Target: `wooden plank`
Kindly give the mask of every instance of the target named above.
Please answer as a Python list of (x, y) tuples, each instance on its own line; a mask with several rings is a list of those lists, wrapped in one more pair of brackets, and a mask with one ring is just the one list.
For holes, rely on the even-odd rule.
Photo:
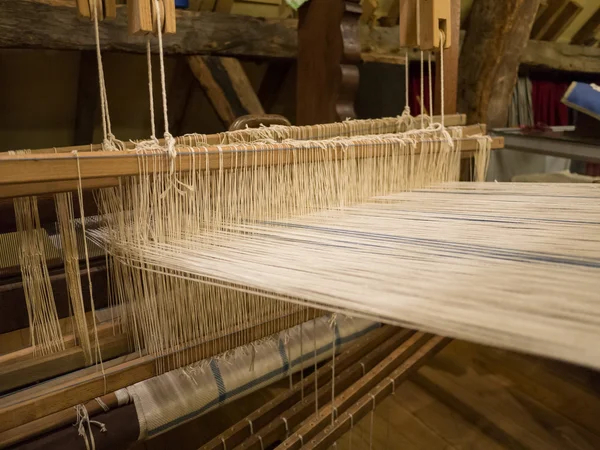
[(459, 414), (435, 398), (411, 381), (406, 381), (396, 388), (396, 395), (392, 397), (394, 401), (393, 410), (404, 408), (437, 434), (443, 437), (451, 445), (457, 448), (475, 450), (504, 450), (501, 445), (486, 435), (474, 424), (466, 420)]
[[(318, 417), (312, 417), (288, 439), (284, 443), (286, 449), (295, 450), (302, 448), (314, 450), (323, 450), (328, 449), (344, 434), (349, 430), (353, 421), (358, 421), (369, 413), (394, 391), (394, 386), (398, 386), (448, 343), (449, 339), (437, 336), (430, 336), (418, 347), (408, 351), (400, 347), (390, 355), (387, 359), (366, 375), (360, 379), (357, 383), (328, 405), (322, 408)], [(331, 424), (331, 416), (334, 406), (340, 417)], [(401, 355), (398, 363), (398, 354)], [(305, 439), (307, 444), (302, 444)]]
[[(177, 34), (163, 36), (165, 54), (216, 54), (226, 56), (240, 56), (260, 58), (295, 58), (296, 45), (296, 20), (271, 20), (204, 11), (200, 12), (178, 9), (176, 13)], [(0, 48), (39, 48), (69, 50), (95, 50), (95, 41), (92, 23), (78, 19), (75, 4), (72, 0), (15, 0), (0, 3), (0, 28), (4, 31), (0, 35)], [(146, 38), (142, 35), (131, 36), (128, 31), (127, 6), (117, 6), (116, 20), (102, 22), (100, 26), (100, 38), (102, 51), (125, 51), (139, 53), (146, 53)], [(156, 40), (153, 40), (153, 47), (156, 51)]]
[[(298, 46), (297, 39), (297, 21), (293, 19), (263, 19), (202, 11), (176, 10), (178, 33), (164, 37), (164, 50), (166, 54), (200, 55), (205, 54), (252, 58), (296, 58)], [(70, 0), (14, 0), (0, 2), (0, 48), (27, 48), (73, 50), (95, 50), (94, 36), (89, 21), (79, 21), (74, 3)], [(600, 48), (594, 47), (571, 46), (550, 42), (529, 41), (521, 63), (533, 66), (541, 66), (561, 70), (594, 73), (600, 72)], [(360, 29), (361, 36), (360, 41), (364, 60), (395, 64), (404, 64), (404, 50), (399, 48), (399, 27), (370, 27), (364, 24)], [(146, 53), (146, 42), (144, 36), (129, 36), (127, 26), (127, 15), (124, 6), (117, 6), (117, 19), (101, 23), (101, 44), (103, 51), (118, 51)]]
[[(0, 328), (0, 333), (6, 333), (29, 327), (29, 321), (22, 283), (19, 281), (10, 284), (0, 285)], [(58, 317), (64, 318), (69, 316), (69, 299), (64, 272), (50, 274), (50, 281), (53, 291)], [(90, 269), (96, 310), (108, 306), (107, 280), (106, 266), (100, 265)], [(87, 272), (84, 268), (81, 272), (82, 290), (86, 311), (90, 311), (89, 293)], [(101, 262), (104, 263), (104, 257)]]
[[(80, 369), (86, 366), (84, 353), (80, 346), (75, 346), (60, 352), (41, 357), (33, 357), (10, 364), (3, 364), (0, 373), (0, 394), (5, 392)], [(107, 336), (101, 340), (100, 347), (103, 360), (108, 360), (126, 354), (129, 350), (127, 337), (123, 335)]]
[[(29, 328), (25, 328), (8, 333), (0, 335), (0, 341), (4, 347), (4, 340), (13, 336), (21, 334), (25, 335), (19, 348), (0, 353), (0, 365), (9, 364), (34, 358), (34, 351), (29, 338)], [(73, 320), (69, 317), (58, 320), (60, 325), (63, 336), (63, 342), (66, 349), (77, 346), (77, 343), (73, 331)], [(104, 337), (110, 335), (114, 335), (114, 328), (112, 324), (101, 323), (103, 324), (98, 323), (97, 330), (99, 337)], [(86, 312), (86, 319), (90, 324), (93, 319), (92, 312)]]
[(506, 125), (509, 107), (518, 73), (519, 64), (527, 43), (540, 0), (512, 0), (508, 2), (499, 2), (495, 0), (481, 0), (474, 3), (470, 15), (469, 25), (462, 48), (459, 69), (459, 109), (467, 114), (469, 123), (486, 123), (488, 126), (498, 128)]
[(337, 122), (356, 117), (354, 109), (354, 97), (358, 87), (359, 73), (357, 65), (360, 61), (359, 21), (361, 12), (360, 6), (353, 0), (335, 0), (326, 2), (307, 2), (299, 9), (298, 37), (296, 121), (298, 125), (308, 125)]
[(531, 40), (527, 45), (521, 57), (520, 63), (532, 66), (544, 67), (550, 69), (573, 72), (594, 73), (600, 73), (600, 48), (558, 43), (550, 43), (542, 41), (535, 41)]
[[(107, 392), (112, 392), (157, 375), (157, 369), (156, 358), (152, 356), (144, 356), (140, 357), (136, 354), (125, 358), (125, 362), (112, 366), (104, 364), (104, 373), (96, 371), (79, 378), (70, 378), (62, 384), (60, 378), (52, 383), (51, 388), (37, 392), (35, 396), (24, 397), (17, 394), (4, 397), (0, 405), (0, 433), (83, 402), (90, 400)], [(250, 328), (233, 330), (226, 336), (209, 339), (199, 344), (164, 357), (166, 367), (175, 367), (177, 363), (182, 366), (196, 361), (191, 360), (192, 355), (202, 354), (208, 356), (219, 354), (232, 349), (245, 336), (252, 335), (258, 340), (267, 336), (270, 329), (282, 320), (281, 318), (272, 319), (266, 318), (264, 323)], [(293, 314), (285, 322), (293, 326), (302, 322), (305, 318), (305, 312)]]
[[(600, 423), (594, 418), (600, 410), (600, 405), (597, 394), (572, 383), (570, 379), (565, 379), (554, 374), (549, 367), (549, 361), (517, 354), (512, 352), (486, 347), (479, 346), (462, 341), (455, 341), (446, 349), (444, 356), (451, 357), (454, 362), (463, 365), (469, 365), (475, 368), (481, 373), (485, 371), (505, 380), (505, 385), (513, 395), (518, 391), (592, 433), (600, 437)], [(600, 440), (594, 444), (600, 449)]]
[[(134, 151), (115, 152), (102, 151), (82, 153), (77, 155), (72, 154), (0, 155), (0, 185), (7, 185), (23, 183), (36, 183), (57, 181), (98, 179), (100, 177), (113, 177), (139, 175), (139, 158), (157, 159), (157, 165), (148, 167), (149, 173), (157, 173), (170, 170), (168, 156), (161, 154), (139, 154)], [(294, 158), (290, 158), (290, 146), (286, 144), (273, 144), (261, 152), (264, 158), (254, 161), (251, 157), (240, 161), (237, 152), (245, 148), (239, 144), (235, 153), (222, 148), (195, 149), (190, 147), (180, 147), (176, 162), (176, 171), (185, 171), (195, 167), (198, 170), (211, 170), (249, 166), (259, 166), (267, 164), (271, 161), (279, 161), (283, 163), (299, 163), (307, 161), (340, 159), (345, 157), (347, 144), (336, 145), (327, 153), (314, 154), (308, 146), (305, 150), (295, 146)], [(476, 151), (478, 144), (476, 138), (464, 137), (461, 142), (462, 152)], [(386, 144), (372, 144), (373, 152), (359, 157), (376, 157), (384, 154)], [(501, 143), (501, 139), (493, 138), (494, 148)], [(420, 153), (421, 143), (416, 143), (415, 152)], [(250, 143), (247, 150), (252, 150)]]
[[(422, 368), (414, 379), (417, 384), (476, 424), (489, 435), (511, 448), (524, 448), (535, 449), (598, 448), (586, 439), (590, 437), (567, 420), (558, 421), (561, 425), (555, 428), (556, 418), (537, 403), (534, 410), (530, 399), (525, 402), (518, 396), (513, 395), (494, 375), (477, 373), (473, 368), (458, 365), (444, 355), (440, 355), (428, 365)], [(545, 414), (537, 414), (542, 410)]]
[(240, 63), (237, 59), (211, 56), (190, 56), (187, 61), (194, 75), (200, 83), (226, 129), (239, 117), (250, 114), (257, 115), (265, 114), (257, 96)]
[(596, 35), (600, 30), (600, 6), (596, 11), (586, 22), (573, 37), (570, 44), (577, 45), (592, 45), (597, 42)]

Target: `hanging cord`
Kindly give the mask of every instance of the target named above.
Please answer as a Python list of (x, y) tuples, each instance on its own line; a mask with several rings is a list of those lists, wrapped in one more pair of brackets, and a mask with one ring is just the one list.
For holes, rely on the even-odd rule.
[(444, 31), (440, 29), (440, 74), (441, 80), (440, 78), (441, 112), (441, 123), (443, 128), (445, 124), (444, 117), (444, 96), (445, 98), (444, 89), (444, 53), (445, 39), (446, 39)]
[[(101, 432), (107, 432), (106, 424), (95, 420), (91, 420), (85, 405), (79, 404), (74, 407), (76, 414), (76, 422), (73, 426), (77, 427), (78, 433), (84, 440), (86, 450), (96, 450), (95, 441), (91, 425), (93, 424), (99, 427)], [(87, 425), (87, 431), (85, 430)]]
[(433, 78), (432, 71), (432, 52), (428, 52), (428, 73), (429, 103), (429, 115), (433, 117), (433, 93), (432, 82)]
[(112, 133), (110, 116), (109, 112), (104, 73), (100, 45), (99, 28), (98, 19), (97, 0), (92, 0), (91, 4), (94, 23), (95, 37), (96, 51), (98, 70), (102, 119), (103, 139), (103, 148), (110, 150), (115, 150), (116, 148), (114, 143), (115, 137)]
[(151, 50), (150, 39), (151, 38), (147, 37), (146, 42), (147, 63), (148, 69), (148, 77), (149, 99), (150, 110), (151, 122), (151, 138), (153, 141), (157, 141), (156, 135), (155, 120), (154, 104), (153, 87), (152, 64), (151, 57)]
[(332, 314), (330, 322), (330, 326), (332, 331), (332, 391), (331, 402), (332, 408), (331, 423), (334, 427), (336, 407), (334, 406), (335, 402), (335, 370), (336, 348), (336, 320), (337, 316), (336, 314)]
[(409, 92), (410, 71), (409, 68), (410, 64), (409, 63), (409, 55), (408, 48), (405, 52), (405, 106), (404, 108), (403, 115), (405, 114), (410, 115)]
[(158, 36), (159, 48), (159, 59), (160, 65), (161, 85), (162, 101), (163, 105), (164, 123), (165, 131), (164, 135), (166, 150), (171, 157), (171, 164), (170, 168), (172, 173), (174, 172), (175, 164), (175, 158), (177, 154), (175, 147), (175, 140), (169, 131), (168, 110), (167, 101), (165, 69), (164, 66), (164, 58), (162, 34), (162, 23), (160, 11), (160, 6), (158, 0), (154, 0), (154, 2), (156, 13)]
[(371, 412), (370, 423), (370, 432), (369, 445), (369, 449), (372, 450), (373, 446), (373, 442), (374, 414), (376, 403), (376, 399), (374, 395), (373, 394), (369, 394), (372, 399), (373, 403), (373, 407)]
[(84, 209), (82, 183), (80, 161), (78, 151), (73, 151), (76, 157), (78, 177), (78, 191), (77, 191), (79, 203), (83, 240), (84, 251), (89, 291), (92, 317), (93, 321), (94, 335), (96, 351), (96, 360), (100, 365), (104, 382), (104, 394), (107, 394), (107, 383), (105, 371), (103, 363), (97, 327), (95, 308), (95, 304), (93, 296), (93, 292), (87, 240)]

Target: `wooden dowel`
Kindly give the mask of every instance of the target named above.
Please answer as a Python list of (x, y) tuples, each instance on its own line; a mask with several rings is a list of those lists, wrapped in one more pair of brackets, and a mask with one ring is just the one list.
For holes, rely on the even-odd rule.
[[(31, 150), (32, 154), (43, 153), (53, 154), (56, 153), (67, 153), (93, 151), (102, 151), (102, 144), (88, 144), (86, 145), (82, 145), (62, 147), (35, 149)], [(445, 116), (444, 120), (445, 126), (466, 126), (466, 114), (452, 114)], [(217, 145), (221, 144), (222, 136), (228, 132), (220, 134), (213, 134), (205, 135), (208, 145)], [(135, 142), (128, 141), (124, 143), (127, 149), (131, 149), (135, 148)], [(441, 123), (441, 115), (436, 115), (432, 117), (433, 123)], [(159, 139), (159, 144), (164, 146), (164, 139)], [(179, 142), (184, 138), (177, 138)], [(321, 131), (314, 127), (316, 132)]]
[(429, 358), (446, 345), (449, 339), (418, 332), (400, 346), (383, 361), (335, 399), (334, 404), (329, 403), (319, 410), (318, 417), (314, 414), (303, 422), (302, 426), (288, 439), (283, 444), (286, 449), (296, 450), (304, 447), (304, 443), (309, 443), (322, 431), (331, 432), (331, 416), (334, 407), (340, 416), (358, 402), (380, 383), (387, 385), (384, 380), (390, 377), (395, 378), (398, 385), (405, 379), (408, 374), (413, 372)]
[[(0, 448), (34, 438), (40, 435), (76, 422), (76, 414), (73, 408), (69, 408), (23, 425), (0, 434)], [(374, 330), (351, 344), (349, 348), (336, 358), (336, 368), (345, 368), (354, 363), (360, 358), (374, 349), (398, 332), (397, 328), (387, 325)], [(275, 398), (247, 417), (257, 426), (269, 419), (270, 415), (279, 415), (282, 411), (277, 410), (288, 404), (292, 398), (294, 403), (300, 399), (300, 387), (298, 383), (292, 391), (288, 391)], [(248, 430), (248, 422), (245, 420), (229, 430), (227, 441), (227, 445), (233, 447), (233, 443), (245, 439), (249, 433), (245, 434)], [(102, 401), (111, 409), (119, 406), (114, 392), (101, 397)], [(93, 400), (85, 405), (91, 418), (102, 411), (97, 401)], [(318, 370), (319, 380), (328, 381), (331, 375), (331, 362)], [(307, 395), (314, 386), (312, 375), (304, 379), (304, 386)], [(222, 441), (218, 438), (218, 445), (214, 448), (222, 448)], [(202, 448), (213, 448), (210, 444)]]
[[(47, 389), (43, 389), (31, 395), (17, 392), (0, 399), (0, 433), (22, 425), (102, 395), (106, 392), (112, 392), (158, 375), (157, 370), (156, 357), (148, 355), (140, 357), (136, 354), (121, 357), (123, 362), (109, 367), (107, 363), (103, 374), (99, 371), (74, 379), (70, 378), (64, 382), (54, 383)], [(273, 324), (285, 321), (293, 326), (305, 321), (305, 311), (290, 314), (289, 318), (266, 318), (264, 323), (248, 328), (237, 328), (228, 335), (213, 337), (164, 357), (166, 367), (175, 367), (177, 362), (180, 366), (193, 363), (191, 355), (199, 354), (208, 357), (225, 352), (234, 348), (235, 343), (248, 334), (255, 336), (257, 340), (268, 336)]]
[[(85, 188), (106, 187), (107, 183), (102, 182), (102, 178), (112, 178), (114, 183), (116, 177), (136, 175), (140, 173), (140, 159), (148, 158), (147, 170), (151, 173), (165, 172), (170, 170), (171, 164), (170, 158), (164, 154), (140, 154), (134, 151), (112, 152), (101, 151), (76, 154), (26, 155), (0, 155), (0, 162), (0, 197), (22, 195), (26, 190), (28, 195), (33, 195), (36, 189), (44, 189), (44, 193), (53, 188), (49, 183), (61, 182), (59, 188), (66, 192), (71, 186), (66, 181), (77, 181), (75, 189), (80, 178), (86, 182)], [(194, 167), (198, 170), (212, 170), (265, 165), (277, 160), (282, 164), (315, 161), (314, 149), (292, 149), (288, 144), (264, 144), (260, 150), (253, 150), (251, 146), (240, 147), (240, 151), (230, 147), (207, 147), (203, 149), (187, 147), (180, 147), (174, 162), (175, 171), (186, 171)], [(477, 139), (470, 137), (474, 134), (482, 134), (483, 127), (477, 125), (473, 127), (474, 133), (469, 128), (461, 140), (461, 151), (472, 152), (476, 150), (478, 145)], [(322, 152), (318, 155), (321, 160), (345, 158), (347, 146), (341, 144), (327, 152)], [(356, 157), (376, 157), (382, 155), (387, 151), (384, 145), (372, 143), (370, 152), (364, 152)], [(503, 138), (493, 138), (492, 148), (502, 148)], [(415, 151), (417, 155), (421, 149), (421, 143), (417, 143)], [(26, 183), (37, 183), (27, 190)], [(4, 186), (12, 186), (7, 189), (1, 189)], [(90, 179), (93, 186), (87, 184)]]
[[(32, 353), (29, 358), (23, 358), (20, 351), (17, 360), (12, 363), (6, 354), (8, 361), (2, 362), (0, 373), (0, 393), (26, 386), (36, 382), (54, 377), (83, 368), (86, 364), (83, 350), (78, 346), (74, 346), (62, 351), (41, 357), (33, 357)], [(121, 334), (114, 336), (110, 335), (99, 339), (100, 350), (103, 360), (109, 360), (127, 353), (129, 349), (127, 337)]]
[[(373, 383), (365, 383), (361, 386), (359, 381), (355, 390), (352, 394), (352, 399), (356, 398), (355, 392), (365, 393), (362, 397), (343, 414), (336, 419), (333, 426), (327, 426), (315, 437), (307, 441), (303, 449), (318, 450), (328, 449), (347, 432), (351, 429), (352, 424), (356, 424), (377, 406), (387, 397), (393, 393), (395, 389), (413, 373), (417, 371), (427, 360), (441, 350), (450, 340), (439, 336), (434, 336), (415, 353), (404, 362), (385, 379), (368, 392), (364, 386), (372, 386)], [(289, 445), (285, 448), (301, 448), (296, 445)], [(336, 405), (341, 402), (336, 401)]]
[[(317, 398), (319, 405), (327, 404), (331, 399), (332, 391), (341, 392), (349, 388), (369, 371), (378, 365), (400, 346), (404, 345), (408, 340), (413, 339), (415, 332), (399, 328), (397, 333), (373, 351), (362, 358), (351, 367), (344, 370), (336, 366), (335, 384), (331, 382), (331, 377), (327, 380), (318, 379), (319, 383)], [(274, 420), (259, 430), (256, 426), (254, 435), (237, 447), (240, 450), (260, 450), (264, 447), (269, 447), (276, 442), (286, 439), (286, 429), (285, 425), (287, 421), (289, 431), (305, 421), (315, 410), (315, 398), (314, 393), (302, 402), (285, 411), (278, 420)], [(284, 423), (283, 418), (287, 419)]]
[[(57, 412), (25, 424), (2, 433), (0, 433), (0, 449), (17, 444), (26, 440), (32, 439), (41, 435), (71, 424), (75, 423), (77, 418), (77, 414), (71, 406), (70, 408)], [(103, 412), (103, 410), (98, 402), (94, 399), (85, 404), (86, 409), (90, 418), (91, 418)], [(117, 398), (114, 393), (110, 393), (99, 398), (108, 408), (113, 409), (119, 406)]]

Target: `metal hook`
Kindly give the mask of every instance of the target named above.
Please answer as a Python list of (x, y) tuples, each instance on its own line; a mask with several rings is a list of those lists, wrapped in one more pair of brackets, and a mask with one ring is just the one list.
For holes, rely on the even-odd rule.
[(284, 417), (282, 417), (283, 422), (284, 421), (286, 433), (286, 440), (289, 436), (289, 429), (287, 419)]
[(390, 382), (391, 380), (393, 390), (392, 391), (392, 395), (395, 395), (395, 380), (393, 378), (389, 377)]
[(227, 450), (226, 443), (224, 437), (221, 437), (221, 439), (223, 446), (223, 450)]
[(365, 376), (366, 372), (365, 366), (363, 362), (360, 362), (361, 367), (362, 365), (363, 373), (363, 377)]
[(376, 399), (374, 394), (369, 394), (373, 400), (373, 412), (375, 409), (376, 403)]
[(259, 442), (260, 442), (261, 450), (264, 450), (264, 446), (262, 438), (259, 434), (258, 436)]
[(247, 423), (248, 421), (250, 428), (250, 432), (252, 436), (254, 433), (253, 428), (253, 424), (251, 420), (247, 418), (246, 417)]

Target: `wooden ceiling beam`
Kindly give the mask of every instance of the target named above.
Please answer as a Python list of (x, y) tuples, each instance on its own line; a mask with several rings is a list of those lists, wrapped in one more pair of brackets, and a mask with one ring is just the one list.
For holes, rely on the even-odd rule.
[[(165, 54), (201, 55), (206, 54), (253, 59), (277, 58), (286, 59), (295, 59), (297, 54), (297, 21), (293, 19), (261, 19), (252, 17), (202, 11), (177, 10), (178, 34), (163, 37)], [(0, 3), (0, 48), (75, 50), (94, 50), (94, 34), (89, 22), (78, 20), (75, 2), (67, 0), (14, 0)], [(540, 66), (551, 69), (577, 72), (600, 73), (600, 48), (535, 41), (529, 41), (520, 62), (532, 66)], [(363, 23), (360, 28), (362, 53), (362, 60), (384, 63), (404, 64), (404, 51), (399, 49), (399, 27), (370, 27)], [(116, 20), (103, 22), (100, 26), (102, 50), (141, 53), (146, 51), (145, 37), (128, 36), (126, 10), (125, 6), (118, 6)]]

